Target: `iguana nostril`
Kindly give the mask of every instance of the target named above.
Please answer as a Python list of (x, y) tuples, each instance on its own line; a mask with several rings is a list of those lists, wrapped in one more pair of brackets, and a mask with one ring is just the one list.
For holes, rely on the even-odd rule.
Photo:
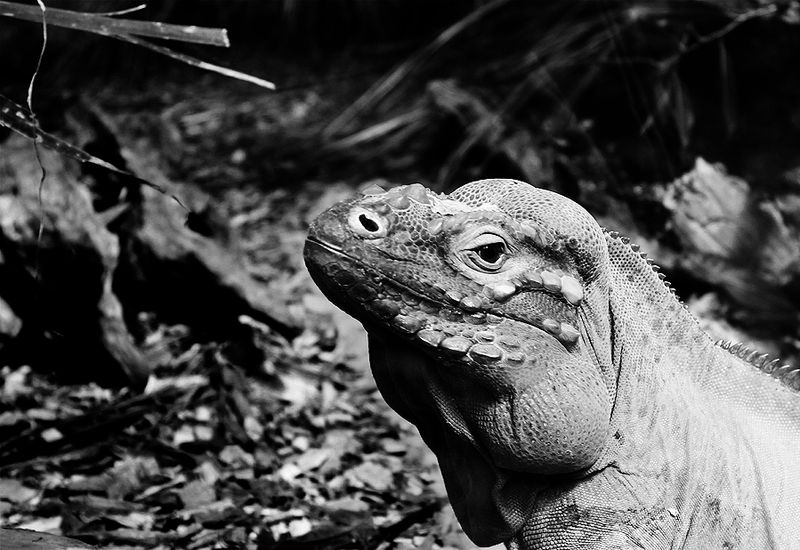
[(358, 219), (362, 226), (368, 231), (373, 233), (379, 231), (379, 225), (373, 220), (368, 217), (364, 214), (360, 214)]
[(387, 222), (385, 218), (376, 212), (362, 207), (356, 207), (350, 213), (348, 217), (348, 223), (352, 232), (361, 237), (369, 239), (375, 239), (385, 237), (387, 233)]

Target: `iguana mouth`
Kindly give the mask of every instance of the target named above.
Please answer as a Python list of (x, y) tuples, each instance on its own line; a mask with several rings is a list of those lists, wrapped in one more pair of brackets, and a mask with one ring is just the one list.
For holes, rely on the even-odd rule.
[[(315, 245), (342, 259), (348, 264), (355, 265), (363, 269), (370, 275), (370, 279), (382, 286), (385, 281), (419, 300), (420, 304), (425, 302), (445, 308), (450, 307), (445, 302), (425, 295), (397, 280), (380, 272), (359, 259), (352, 256), (340, 248), (336, 246), (310, 236), (307, 240), (307, 245)], [(327, 270), (323, 269), (330, 278), (343, 286), (351, 286), (362, 279), (352, 276), (352, 283), (348, 271), (344, 269), (338, 271), (336, 266), (329, 262), (323, 265), (328, 266)], [(400, 259), (392, 257), (392, 259), (400, 261)], [(333, 270), (333, 274), (326, 272)], [(357, 296), (352, 296), (360, 301)], [(376, 277), (381, 278), (376, 281)], [(327, 284), (326, 288), (331, 286)]]
[[(487, 329), (486, 325), (497, 325), (505, 321), (520, 323), (531, 328), (546, 337), (556, 339), (568, 352), (573, 351), (579, 338), (576, 308), (567, 306), (554, 297), (550, 298), (558, 309), (557, 314), (544, 316), (535, 321), (519, 318), (493, 307), (489, 311), (461, 307), (464, 301), (453, 298), (450, 304), (446, 292), (441, 300), (425, 294), (380, 271), (337, 246), (310, 236), (306, 246), (306, 256), (315, 258), (308, 265), (313, 278), (333, 302), (353, 315), (353, 309), (358, 308), (378, 317), (384, 323), (431, 348), (437, 348), (449, 355), (469, 355), (480, 362), (496, 361), (502, 358), (511, 362), (525, 362), (525, 356), (519, 351), (522, 343), (508, 336), (496, 335)], [(555, 317), (565, 319), (558, 322)]]

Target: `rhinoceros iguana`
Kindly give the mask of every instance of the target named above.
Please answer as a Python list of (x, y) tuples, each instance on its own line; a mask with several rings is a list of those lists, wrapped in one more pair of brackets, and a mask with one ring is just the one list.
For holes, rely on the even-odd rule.
[(304, 253), (312, 277), (331, 301), (361, 321), (369, 334), (370, 361), (379, 389), (390, 406), (415, 425), (438, 458), (451, 502), (466, 533), (480, 546), (504, 542), (510, 549), (800, 549), (800, 373), (734, 344), (712, 341), (662, 279), (656, 267), (626, 239), (602, 229), (583, 208), (563, 196), (511, 180), (481, 180), (443, 196), (416, 184), (388, 190), (369, 189), (364, 196), (334, 205), (312, 224)]

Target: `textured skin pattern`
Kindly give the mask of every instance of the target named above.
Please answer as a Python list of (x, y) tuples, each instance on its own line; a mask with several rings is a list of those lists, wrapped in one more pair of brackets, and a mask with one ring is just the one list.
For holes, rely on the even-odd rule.
[(800, 396), (797, 373), (754, 364), (713, 343), (660, 278), (654, 267), (623, 239), (603, 231), (586, 211), (565, 197), (510, 180), (484, 180), (465, 185), (448, 196), (435, 194), (417, 184), (389, 190), (372, 189), (323, 213), (312, 225), (304, 255), (313, 278), (332, 301), (363, 322), (370, 336), (370, 362), (379, 388), (389, 404), (416, 426), (439, 460), (451, 502), (467, 534), (479, 545), (501, 542), (518, 549), (800, 549)]

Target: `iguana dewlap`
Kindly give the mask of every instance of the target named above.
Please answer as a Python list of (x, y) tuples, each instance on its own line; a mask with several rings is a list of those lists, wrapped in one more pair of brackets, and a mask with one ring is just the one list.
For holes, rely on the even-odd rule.
[(370, 335), (370, 361), (378, 386), (389, 404), (417, 427), (438, 458), (453, 507), (467, 534), (480, 546), (502, 542), (519, 549), (800, 549), (800, 375), (728, 344), (714, 344), (662, 280), (653, 265), (617, 234), (605, 232), (585, 210), (565, 197), (512, 180), (483, 180), (465, 185), (449, 195), (436, 194), (417, 184), (385, 191), (376, 188), (327, 210), (312, 224), (305, 250), (306, 262), (315, 281), (333, 302), (362, 322)]

